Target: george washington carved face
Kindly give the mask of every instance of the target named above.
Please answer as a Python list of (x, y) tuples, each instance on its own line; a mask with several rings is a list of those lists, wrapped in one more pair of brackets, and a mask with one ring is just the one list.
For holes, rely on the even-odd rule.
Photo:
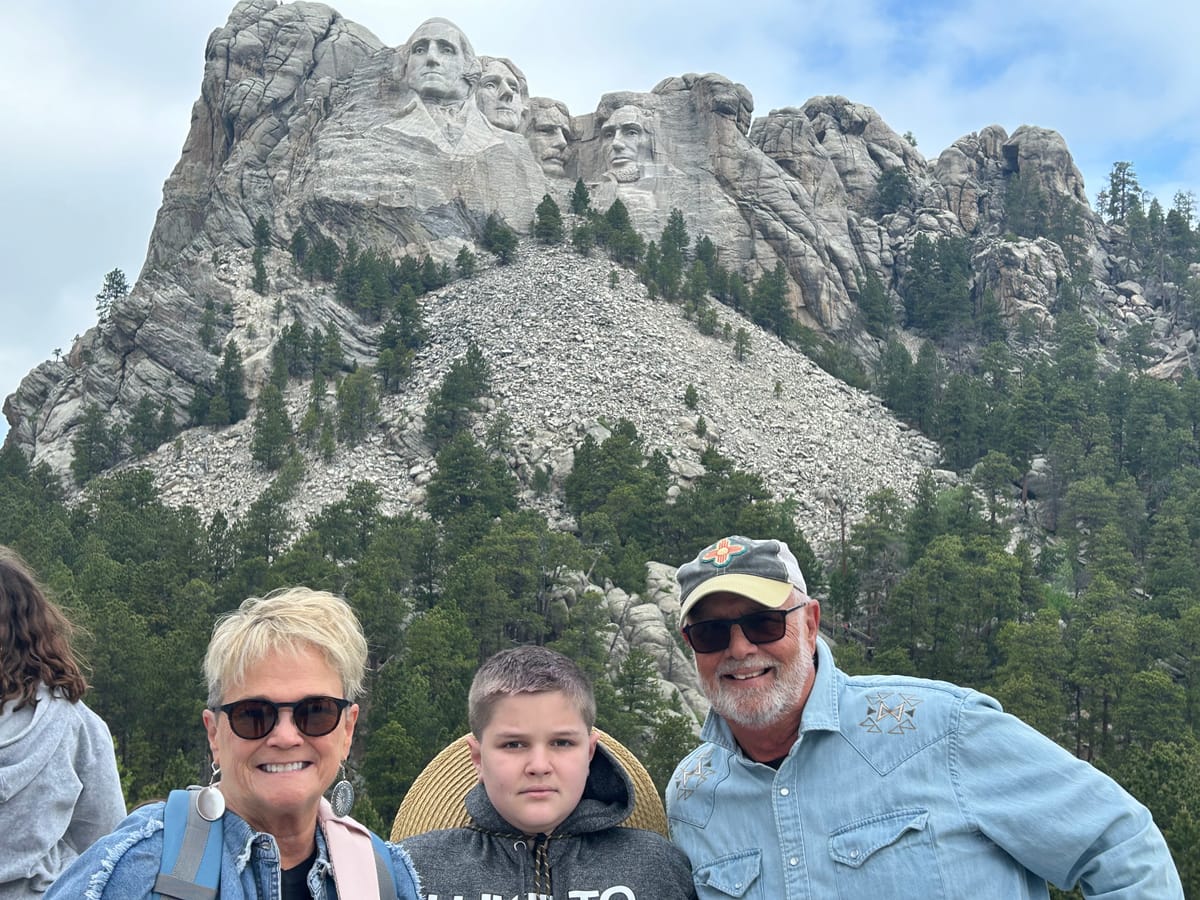
[(467, 97), (474, 80), (478, 75), (479, 65), (469, 42), (459, 28), (445, 19), (430, 19), (417, 28), (405, 46), (403, 81), (426, 102), (443, 104), (461, 101)]

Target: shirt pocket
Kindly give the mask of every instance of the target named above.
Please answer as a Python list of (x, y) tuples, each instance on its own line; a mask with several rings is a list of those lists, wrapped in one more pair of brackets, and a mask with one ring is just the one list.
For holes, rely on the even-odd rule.
[(713, 860), (695, 869), (693, 874), (698, 896), (704, 900), (717, 900), (728, 897), (744, 898), (744, 900), (765, 900), (761, 879), (761, 851), (756, 849), (743, 851)]
[(834, 866), (840, 898), (886, 897), (890, 900), (944, 900), (945, 894), (928, 823), (929, 813), (923, 809), (902, 809), (850, 823), (833, 832), (829, 840), (829, 850)]

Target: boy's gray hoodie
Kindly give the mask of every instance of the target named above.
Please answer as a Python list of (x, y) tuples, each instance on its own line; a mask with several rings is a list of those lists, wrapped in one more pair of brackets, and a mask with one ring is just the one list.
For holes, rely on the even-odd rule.
[(634, 787), (623, 767), (601, 744), (597, 746), (581, 802), (552, 835), (525, 836), (502, 818), (491, 803), (482, 784), (474, 786), (464, 801), (473, 821), (472, 826), (430, 832), (405, 839), (400, 845), (408, 851), (419, 876), (425, 900), (481, 900), (486, 897), (521, 898), (616, 897), (631, 900), (691, 900), (695, 895), (688, 857), (658, 832), (618, 826), (633, 812)]
[(62, 870), (98, 838), (114, 830), (126, 813), (109, 728), (82, 701), (73, 703), (40, 686), (36, 705), (15, 709), (18, 700), (11, 700), (0, 707), (0, 900), (40, 897)]

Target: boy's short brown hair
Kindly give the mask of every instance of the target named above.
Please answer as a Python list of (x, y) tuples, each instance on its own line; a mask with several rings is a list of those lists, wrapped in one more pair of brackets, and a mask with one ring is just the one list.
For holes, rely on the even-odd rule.
[(595, 724), (596, 706), (592, 685), (581, 669), (567, 656), (542, 646), (526, 645), (497, 652), (484, 662), (474, 676), (470, 690), (468, 704), (469, 727), (476, 739), (481, 739), (483, 731), (491, 720), (496, 703), (506, 697), (527, 693), (562, 692), (580, 713), (589, 732)]

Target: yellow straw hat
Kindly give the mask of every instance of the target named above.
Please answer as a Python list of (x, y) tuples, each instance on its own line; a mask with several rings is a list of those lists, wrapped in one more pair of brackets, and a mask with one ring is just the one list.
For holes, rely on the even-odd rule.
[[(393, 822), (390, 839), (395, 842), (427, 831), (466, 826), (471, 821), (464, 804), (465, 796), (478, 781), (465, 734), (440, 751), (417, 777), (401, 804)], [(636, 756), (613, 737), (597, 728), (595, 732), (608, 753), (624, 767), (635, 787), (634, 809), (621, 826), (651, 830), (667, 836), (667, 822), (664, 806), (648, 772)]]

